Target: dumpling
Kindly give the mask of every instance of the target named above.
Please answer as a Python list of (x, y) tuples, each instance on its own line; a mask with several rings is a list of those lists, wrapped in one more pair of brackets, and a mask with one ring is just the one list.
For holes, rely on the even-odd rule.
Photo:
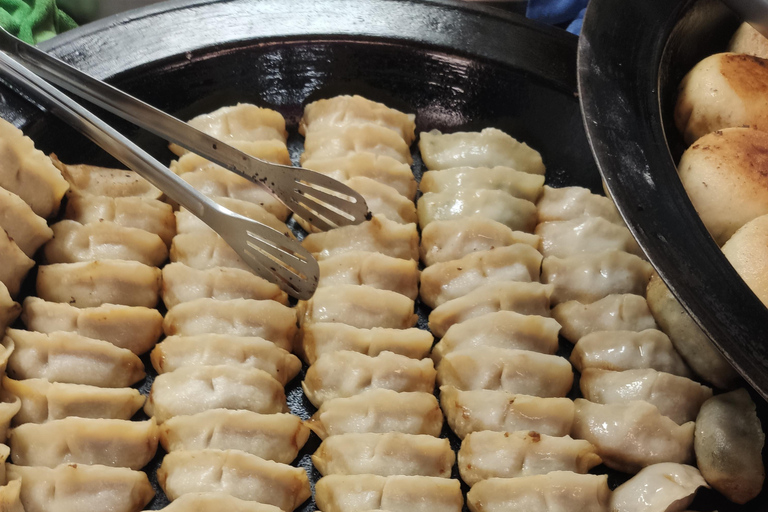
[(2, 388), (19, 398), (21, 402), (20, 410), (13, 418), (13, 424), (17, 426), (27, 423), (39, 423), (71, 417), (119, 419), (128, 420), (144, 405), (145, 397), (135, 388), (104, 388), (86, 385), (52, 382), (42, 379), (14, 380), (3, 376)]
[(165, 451), (216, 449), (223, 450), (236, 449), (258, 456), (264, 459), (288, 464), (292, 462), (309, 437), (309, 429), (297, 416), (285, 413), (261, 414), (245, 410), (213, 409), (192, 415), (175, 416), (163, 423), (160, 428), (160, 441)]
[(715, 396), (703, 404), (696, 420), (696, 428), (694, 445), (697, 464), (703, 476), (710, 485), (735, 503), (744, 504), (754, 498), (761, 492), (765, 478), (765, 469), (762, 458), (765, 436), (754, 403), (745, 389), (741, 388), (735, 391)]
[(155, 493), (148, 479), (146, 473), (125, 468), (118, 468), (106, 466), (91, 466), (83, 464), (63, 464), (55, 468), (33, 467), (6, 464), (8, 480), (21, 480), (21, 501), (26, 512), (73, 512), (91, 510), (108, 510), (112, 512), (138, 512), (154, 497)]
[(310, 159), (303, 162), (302, 166), (343, 182), (355, 177), (366, 177), (390, 186), (397, 190), (400, 194), (412, 201), (416, 195), (417, 185), (413, 172), (408, 164), (400, 162), (394, 158), (367, 152), (353, 154), (343, 157), (323, 159)]
[(206, 269), (197, 269), (181, 263), (171, 263), (162, 268), (162, 297), (166, 308), (170, 309), (181, 303), (206, 298), (221, 300), (243, 299), (264, 300), (272, 300), (284, 305), (288, 304), (288, 296), (276, 285), (248, 271), (236, 268), (226, 267), (214, 267)]
[(370, 220), (357, 225), (341, 227), (327, 232), (310, 234), (302, 241), (302, 245), (319, 260), (323, 260), (333, 256), (352, 251), (378, 252), (392, 257), (410, 260), (418, 260), (419, 237), (415, 224), (403, 225), (380, 216), (375, 216)]
[(408, 144), (396, 132), (374, 124), (367, 123), (358, 125), (350, 125), (309, 131), (305, 136), (304, 147), (304, 152), (301, 157), (301, 162), (316, 159), (324, 159), (344, 157), (355, 153), (364, 152), (390, 157), (400, 162), (411, 165), (413, 161)]
[(302, 325), (318, 322), (327, 322), (340, 323), (360, 328), (368, 329), (376, 327), (405, 329), (416, 325), (418, 317), (414, 312), (414, 300), (393, 291), (377, 289), (368, 286), (352, 285), (337, 285), (333, 286), (318, 288), (312, 298), (307, 301), (300, 301), (297, 307)]
[(412, 200), (405, 197), (392, 187), (388, 185), (363, 176), (358, 176), (345, 181), (344, 184), (356, 191), (364, 198), (371, 214), (383, 216), (402, 224), (417, 223), (417, 215), (416, 206)]
[(768, 59), (768, 39), (764, 36), (748, 23), (744, 22), (739, 27), (734, 34), (728, 46), (728, 51), (732, 53), (753, 55), (764, 59)]
[(54, 468), (61, 464), (83, 464), (125, 467), (138, 470), (144, 467), (155, 455), (158, 443), (159, 431), (155, 420), (139, 421), (69, 417), (40, 424), (29, 423), (16, 427), (9, 432), (8, 442), (11, 449), (13, 463), (25, 466), (40, 466)]
[(558, 335), (561, 325), (554, 319), (536, 315), (526, 315), (510, 311), (498, 311), (478, 316), (451, 326), (433, 349), (432, 357), (437, 363), (448, 354), (458, 350), (471, 349), (482, 347), (492, 347), (527, 350), (548, 354), (554, 354), (559, 348)]
[(475, 216), (481, 216), (498, 222), (514, 230), (529, 232), (533, 232), (537, 221), (537, 210), (535, 204), (527, 200), (518, 198), (502, 190), (468, 189), (453, 187), (441, 192), (427, 192), (418, 199), (418, 212), (419, 224), (422, 230), (430, 223), (434, 221), (442, 221)]
[(539, 434), (535, 431), (501, 432), (481, 431), (468, 434), (462, 442), (458, 455), (458, 465), (462, 480), (471, 486), (480, 481), (492, 478), (508, 478), (530, 476), (549, 473), (555, 471), (570, 471), (583, 474), (602, 462), (594, 446), (586, 441), (573, 439), (569, 436), (557, 437)]
[(49, 263), (70, 263), (108, 259), (132, 260), (151, 266), (161, 266), (168, 257), (168, 249), (159, 236), (140, 229), (120, 226), (110, 221), (84, 225), (71, 220), (64, 220), (52, 225), (54, 236), (44, 247), (45, 260)]
[(159, 199), (163, 196), (162, 192), (137, 173), (129, 170), (98, 167), (89, 165), (67, 165), (58, 160), (55, 155), (51, 155), (52, 162), (60, 170), (62, 175), (70, 185), (70, 191), (97, 196), (118, 197), (141, 197), (151, 199)]
[[(24, 508), (22, 504), (20, 495), (21, 491), (21, 480), (13, 480), (4, 485), (0, 486), (0, 510), (7, 512), (25, 512)], [(3, 466), (3, 473), (5, 470)]]
[(371, 389), (360, 394), (346, 398), (338, 398), (325, 401), (307, 423), (308, 427), (322, 439), (332, 436), (350, 433), (376, 433), (399, 432), (409, 434), (423, 434), (439, 437), (443, 424), (443, 416), (436, 397), (430, 392), (407, 392), (401, 393), (386, 389)]
[(384, 510), (392, 512), (461, 512), (464, 503), (459, 480), (425, 476), (410, 476), (396, 475), (390, 476), (368, 475), (329, 475), (318, 480), (315, 487), (315, 497), (318, 508), (326, 512), (357, 512), (367, 510)]
[(541, 223), (535, 228), (535, 233), (541, 237), (541, 251), (544, 256), (554, 256), (560, 258), (564, 258), (584, 253), (600, 253), (608, 251), (623, 251), (633, 254), (642, 258), (644, 255), (631, 233), (625, 226), (611, 222), (601, 217), (595, 216), (562, 221), (550, 221)]
[(490, 313), (501, 311), (513, 311), (518, 313), (530, 315), (549, 316), (549, 298), (553, 287), (536, 283), (512, 282), (502, 282), (482, 286), (462, 297), (451, 300), (435, 308), (429, 315), (429, 328), (437, 338), (444, 336), (449, 328), (455, 324)]
[(221, 267), (238, 269), (252, 273), (256, 272), (225, 240), (213, 232), (195, 232), (176, 235), (172, 242), (169, 255), (172, 262), (180, 263), (197, 270), (207, 270)]
[[(21, 399), (4, 390), (0, 392), (0, 436), (3, 440), (7, 439), (7, 434), (11, 425), (12, 420), (20, 410), (21, 406)], [(2, 477), (2, 473), (0, 471), (0, 477)], [(0, 445), (1, 447), (5, 445)]]
[[(291, 165), (290, 156), (286, 144), (281, 140), (272, 139), (268, 140), (229, 140), (227, 144), (245, 153), (270, 162), (282, 165)], [(169, 167), (174, 173), (181, 176), (198, 171), (214, 169), (220, 171), (226, 171), (229, 175), (238, 177), (255, 186), (257, 184), (226, 169), (196, 153), (186, 152), (176, 161), (172, 161)], [(216, 194), (210, 194), (214, 196), (230, 197), (228, 195)], [(228, 176), (222, 172), (217, 173), (223, 177)], [(228, 182), (225, 178), (221, 183)], [(259, 186), (265, 192), (267, 189)]]
[(543, 191), (544, 176), (522, 172), (509, 167), (498, 166), (493, 168), (483, 167), (459, 167), (437, 171), (428, 171), (423, 174), (420, 183), (420, 189), (423, 193), (432, 192), (441, 192), (458, 188), (473, 190), (501, 190), (515, 197), (535, 203)]
[(140, 197), (117, 197), (101, 196), (79, 192), (73, 192), (68, 195), (65, 218), (84, 224), (97, 223), (107, 221), (121, 226), (141, 229), (159, 236), (166, 245), (170, 245), (171, 240), (175, 233), (175, 223), (173, 211), (171, 205), (155, 199)]
[(696, 467), (673, 463), (659, 463), (645, 468), (613, 491), (611, 498), (611, 512), (662, 512), (683, 510), (692, 502), (699, 487), (709, 487)]
[(380, 253), (359, 251), (352, 251), (327, 258), (319, 262), (319, 269), (320, 277), (317, 287), (345, 285), (364, 285), (379, 289), (395, 291), (415, 301), (419, 291), (419, 270), (417, 261), (391, 257)]
[(307, 131), (329, 129), (350, 125), (373, 124), (387, 128), (395, 132), (408, 144), (412, 143), (415, 137), (415, 115), (401, 112), (382, 103), (376, 102), (358, 95), (342, 95), (327, 99), (320, 99), (306, 105), (299, 126), (299, 134), (306, 135)]
[(437, 263), (426, 268), (421, 275), (420, 294), (423, 302), (433, 309), (450, 300), (461, 297), (484, 285), (504, 281), (538, 282), (542, 256), (537, 250), (526, 244), (516, 244), (484, 251), (471, 253), (457, 260)]
[(166, 335), (228, 334), (238, 336), (254, 336), (263, 338), (286, 350), (290, 350), (297, 331), (295, 310), (271, 300), (238, 299), (223, 301), (204, 298), (182, 303), (169, 310), (164, 319), (163, 326)]
[(6, 328), (10, 326), (18, 317), (22, 309), (21, 305), (13, 300), (6, 286), (0, 282), (0, 332), (5, 332)]
[(523, 350), (489, 347), (481, 347), (450, 352), (443, 357), (438, 367), (437, 376), (438, 386), (448, 385), (460, 390), (501, 390), (511, 393), (547, 397), (564, 397), (570, 390), (573, 383), (573, 373), (570, 363), (563, 357)]
[(306, 361), (311, 365), (323, 354), (338, 351), (352, 351), (372, 356), (376, 356), (382, 352), (387, 351), (417, 359), (422, 359), (428, 356), (434, 340), (430, 332), (425, 330), (416, 328), (402, 329), (389, 329), (383, 328), (361, 329), (343, 324), (322, 322), (309, 324), (302, 327), (301, 331), (302, 347)]
[(117, 347), (106, 341), (89, 338), (74, 333), (56, 332), (49, 334), (13, 329), (7, 329), (3, 345), (7, 347), (10, 342), (14, 343), (15, 348), (8, 361), (7, 372), (10, 377), (17, 379), (45, 378), (53, 382), (58, 382), (116, 388), (129, 386), (144, 378), (145, 374), (143, 364), (137, 355), (126, 349)]
[(4, 120), (0, 120), (0, 183), (0, 187), (17, 195), (28, 204), (37, 215), (44, 218), (48, 218), (58, 212), (61, 199), (70, 186), (56, 167), (52, 164), (51, 159), (35, 147), (33, 141), (10, 123)]
[(487, 251), (492, 249), (521, 243), (529, 245), (534, 248), (538, 248), (540, 239), (537, 235), (515, 231), (504, 225), (491, 219), (480, 216), (432, 222), (423, 230), (420, 252), (421, 259), (427, 267), (438, 263), (456, 260), (475, 252)]
[[(295, 235), (281, 220), (261, 206), (254, 203), (226, 197), (212, 197), (214, 201), (225, 208), (233, 212), (257, 221), (270, 227), (290, 238), (295, 239)], [(182, 206), (175, 214), (175, 221), (177, 234), (195, 233), (199, 232), (212, 233), (213, 229), (199, 218)]]
[(175, 451), (167, 454), (157, 472), (158, 482), (171, 501), (189, 492), (223, 492), (244, 500), (255, 501), (276, 506), (285, 511), (291, 512), (311, 496), (308, 478), (304, 469), (266, 460), (254, 455), (237, 450), (219, 450), (208, 449), (192, 451)]
[(456, 458), (448, 440), (426, 435), (419, 435), (391, 432), (389, 433), (352, 433), (330, 437), (324, 440), (312, 456), (312, 462), (321, 475), (338, 474), (350, 475), (371, 474), (384, 476), (395, 475), (417, 475), (450, 478), (452, 468)]
[(702, 404), (712, 396), (712, 389), (687, 378), (650, 369), (639, 369), (616, 372), (594, 368), (589, 368), (582, 371), (580, 386), (584, 398), (592, 402), (604, 404), (619, 403), (641, 400), (655, 405), (662, 414), (669, 417), (679, 424), (695, 421)]
[(0, 267), (0, 283), (4, 285), (11, 297), (16, 297), (20, 290), (21, 284), (30, 269), (34, 266), (35, 262), (27, 256), (24, 253), (8, 235), (3, 229), (0, 229), (0, 259), (3, 263)]
[(251, 501), (242, 500), (233, 496), (219, 492), (194, 492), (182, 495), (161, 510), (167, 512), (219, 512), (223, 510), (230, 512), (281, 512), (280, 508), (274, 506)]
[(661, 462), (690, 463), (693, 459), (693, 445), (694, 423), (690, 422), (679, 425), (669, 418), (662, 415), (654, 405), (641, 401), (606, 405), (596, 404), (583, 399), (576, 399), (574, 421), (571, 436), (587, 440), (597, 447), (598, 453), (608, 467), (627, 473), (635, 473), (644, 467)]
[(157, 305), (161, 283), (161, 270), (135, 261), (119, 260), (99, 260), (94, 262), (62, 263), (39, 266), (36, 283), (37, 294), (41, 299), (52, 302), (60, 302), (83, 308), (100, 306), (104, 303), (153, 308)]
[(648, 368), (685, 377), (692, 377), (691, 373), (664, 333), (655, 329), (648, 329), (640, 332), (626, 331), (599, 331), (588, 334), (579, 339), (575, 346), (571, 355), (571, 362), (580, 371), (590, 368), (619, 371), (633, 369)]
[(16, 244), (28, 257), (32, 258), (39, 247), (52, 238), (53, 233), (43, 218), (34, 213), (30, 206), (17, 195), (0, 187), (0, 226)]
[(217, 408), (234, 409), (242, 409), (264, 414), (287, 412), (286, 398), (283, 386), (265, 371), (252, 368), (220, 365), (218, 366), (190, 366), (180, 368), (172, 372), (159, 375), (155, 378), (147, 401), (144, 407), (145, 412), (159, 423), (180, 415), (190, 415)]
[(537, 203), (540, 223), (555, 221), (567, 221), (591, 217), (599, 217), (621, 226), (625, 225), (614, 203), (607, 197), (593, 193), (588, 189), (574, 186), (570, 187), (555, 188), (545, 185), (541, 196)]
[(570, 301), (559, 304), (552, 309), (552, 317), (562, 325), (561, 335), (567, 340), (576, 343), (582, 337), (592, 332), (601, 331), (641, 331), (649, 329), (656, 329), (656, 323), (643, 296), (628, 294), (621, 295), (611, 295), (590, 304), (583, 304), (577, 301)]
[(571, 300), (576, 300), (584, 304), (592, 303), (610, 295), (621, 294), (630, 294), (643, 295), (653, 269), (651, 265), (637, 256), (621, 251), (608, 251), (601, 253), (585, 253), (561, 259), (553, 256), (544, 258), (542, 265), (541, 280), (554, 286), (552, 294), (552, 304), (557, 304)]
[(487, 128), (479, 132), (458, 132), (451, 134), (444, 134), (437, 130), (421, 133), (419, 147), (423, 161), (429, 170), (439, 170), (460, 167), (485, 167), (504, 166), (528, 173), (541, 175), (545, 174), (545, 167), (539, 153), (500, 130), (493, 128)]
[(22, 320), (29, 330), (46, 333), (61, 331), (74, 333), (90, 338), (107, 341), (118, 347), (125, 348), (136, 354), (143, 354), (153, 347), (162, 333), (163, 317), (156, 309), (107, 304), (91, 308), (78, 308), (65, 303), (48, 302), (36, 297), (27, 297), (23, 303)]
[(383, 352), (374, 357), (350, 351), (340, 351), (325, 354), (318, 359), (307, 371), (302, 387), (308, 399), (317, 407), (329, 400), (357, 395), (372, 389), (388, 389), (399, 392), (425, 392), (430, 393), (434, 390), (436, 373), (430, 359), (417, 360), (388, 352)]
[(580, 474), (568, 471), (555, 471), (546, 474), (513, 478), (494, 478), (477, 483), (467, 494), (467, 502), (470, 512), (498, 512), (514, 510), (524, 510), (528, 512), (568, 512), (575, 511), (608, 512), (611, 493), (607, 481), (607, 475)]
[(533, 430), (545, 435), (556, 436), (564, 436), (570, 433), (574, 417), (574, 402), (567, 398), (545, 398), (512, 394), (504, 391), (486, 390), (461, 391), (450, 386), (441, 386), (441, 405), (449, 425), (459, 438), (464, 439), (468, 433), (486, 430), (502, 432), (529, 431)]
[(284, 385), (296, 376), (301, 369), (301, 363), (298, 358), (271, 342), (257, 337), (243, 337), (220, 334), (204, 334), (193, 336), (168, 336), (152, 350), (150, 358), (153, 366), (159, 374), (170, 372), (182, 367), (190, 366), (223, 365), (240, 366), (264, 370)]

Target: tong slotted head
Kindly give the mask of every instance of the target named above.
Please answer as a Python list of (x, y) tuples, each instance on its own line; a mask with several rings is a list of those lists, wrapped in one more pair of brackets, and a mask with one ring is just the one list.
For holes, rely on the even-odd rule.
[[(230, 211), (199, 192), (113, 128), (5, 53), (0, 52), (0, 73), (33, 97), (54, 114), (75, 128), (126, 165), (137, 172), (162, 191), (170, 198), (193, 213), (220, 235), (257, 274), (277, 284), (290, 295), (300, 299), (310, 299), (317, 286), (319, 274), (318, 263), (310, 253), (295, 240), (268, 226)], [(5, 44), (11, 35), (3, 30), (0, 37)]]

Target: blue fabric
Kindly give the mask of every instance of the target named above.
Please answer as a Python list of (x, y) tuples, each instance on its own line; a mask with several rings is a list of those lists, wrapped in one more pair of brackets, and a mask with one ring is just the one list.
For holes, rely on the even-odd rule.
[(576, 35), (579, 35), (582, 28), (583, 21), (586, 10), (584, 7), (580, 12), (576, 19), (572, 21), (568, 27), (567, 26), (567, 31)]
[(577, 34), (581, 27), (581, 23), (588, 0), (529, 0), (526, 14), (528, 18), (533, 19), (554, 25), (569, 24), (568, 30)]

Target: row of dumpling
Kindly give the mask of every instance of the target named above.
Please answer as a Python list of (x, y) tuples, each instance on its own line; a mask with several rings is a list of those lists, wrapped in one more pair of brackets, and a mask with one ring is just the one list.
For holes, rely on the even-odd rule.
[[(224, 240), (190, 212), (182, 208), (175, 212), (176, 234), (171, 241), (170, 262), (163, 270), (162, 299), (168, 310), (162, 327), (166, 338), (151, 352), (151, 362), (158, 374), (153, 383), (145, 410), (160, 426), (162, 446), (167, 452), (157, 472), (158, 482), (172, 503), (168, 510), (220, 510), (225, 506), (237, 510), (294, 510), (311, 495), (307, 472), (291, 465), (310, 434), (300, 418), (289, 413), (284, 386), (301, 371), (301, 361), (291, 353), (297, 330), (296, 312), (288, 304), (288, 296), (278, 286), (258, 277)], [(264, 188), (196, 155), (171, 146), (180, 156), (170, 168), (195, 188), (232, 211), (258, 221), (293, 238), (285, 223), (289, 211)], [(276, 163), (289, 164), (284, 117), (274, 111), (244, 103), (194, 118), (190, 124), (250, 154)]]
[(411, 157), (409, 147), (414, 138), (414, 117), (361, 97), (341, 96), (308, 104), (300, 128), (306, 139), (303, 165), (342, 180), (362, 194), (374, 216), (361, 224), (308, 235), (302, 243), (320, 262), (320, 282), (313, 299), (299, 303), (303, 355), (310, 365), (302, 386), (308, 398), (318, 410), (307, 424), (323, 441), (311, 459), (322, 476), (314, 488), (317, 507), (326, 512), (383, 509), (388, 510), (427, 509), (460, 511), (464, 503), (458, 481), (449, 480), (455, 457), (447, 439), (439, 439), (443, 421), (434, 392), (435, 370), (428, 356), (433, 339), (429, 332), (415, 328), (417, 317), (414, 312), (419, 283), (418, 244), (414, 199), (416, 184), (410, 167)]

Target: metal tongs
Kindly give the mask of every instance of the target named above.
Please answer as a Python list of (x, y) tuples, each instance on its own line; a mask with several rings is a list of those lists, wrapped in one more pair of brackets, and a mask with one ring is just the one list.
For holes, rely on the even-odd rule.
[(768, 0), (723, 0), (724, 3), (734, 11), (748, 23), (765, 37), (768, 38)]
[(220, 235), (257, 274), (277, 284), (290, 295), (302, 299), (309, 299), (317, 287), (319, 272), (318, 262), (300, 243), (265, 225), (232, 212), (200, 193), (151, 156), (107, 124), (41, 78), (42, 77), (132, 123), (204, 157), (268, 189), (291, 210), (312, 224), (322, 229), (363, 222), (369, 215), (365, 201), (359, 194), (340, 182), (319, 173), (300, 168), (273, 164), (248, 155), (125, 93), (21, 41), (0, 27), (0, 55), (0, 73), (34, 97), (45, 107), (165, 193), (168, 197), (193, 213)]

